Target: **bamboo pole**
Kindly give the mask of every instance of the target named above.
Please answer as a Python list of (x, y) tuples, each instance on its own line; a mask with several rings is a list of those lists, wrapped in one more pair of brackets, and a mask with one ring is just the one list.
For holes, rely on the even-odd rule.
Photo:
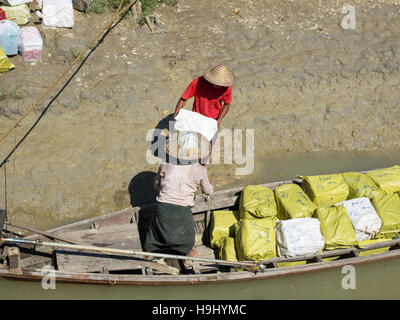
[(165, 258), (205, 262), (221, 265), (252, 268), (259, 266), (256, 262), (239, 262), (233, 261), (212, 259), (177, 255), (156, 253), (112, 248), (108, 248), (96, 246), (86, 245), (79, 245), (62, 243), (52, 242), (44, 242), (32, 240), (28, 240), (8, 238), (2, 238), (1, 241), (7, 243), (26, 244), (40, 246), (45, 246), (62, 248), (67, 249), (83, 250), (99, 252), (122, 255), (129, 256), (150, 256), (160, 258)]
[(62, 241), (68, 243), (79, 245), (81, 245), (82, 244), (74, 240), (70, 239), (51, 233), (43, 231), (37, 229), (32, 227), (22, 226), (17, 224), (13, 224), (9, 222), (7, 222), (6, 225), (11, 227), (20, 229), (36, 233), (51, 239), (56, 240)]

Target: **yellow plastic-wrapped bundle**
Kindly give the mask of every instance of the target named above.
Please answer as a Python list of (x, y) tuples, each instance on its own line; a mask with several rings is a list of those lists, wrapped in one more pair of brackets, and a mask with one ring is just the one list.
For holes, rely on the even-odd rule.
[(358, 172), (348, 172), (342, 174), (345, 181), (349, 187), (349, 194), (348, 199), (359, 198), (366, 197), (370, 199), (378, 196), (383, 194), (383, 192), (368, 175)]
[(342, 205), (338, 205), (340, 206), (325, 208), (317, 208), (314, 214), (316, 218), (320, 221), (321, 232), (325, 241), (325, 245), (324, 248), (328, 250), (351, 247), (352, 246), (357, 245), (357, 241), (355, 231), (345, 209)]
[(234, 225), (238, 222), (239, 218), (239, 211), (214, 211), (211, 217), (210, 226), (210, 243), (211, 247), (215, 248), (219, 248), (222, 246), (222, 242), (223, 238), (228, 236), (233, 237), (235, 236)]
[(250, 185), (243, 188), (240, 199), (239, 203), (240, 219), (255, 219), (260, 218), (273, 217), (277, 215), (277, 211), (274, 194), (272, 190), (266, 187), (262, 186)]
[(236, 244), (237, 256), (239, 260), (248, 260), (261, 261), (276, 256), (276, 241), (275, 230), (276, 218), (268, 217), (270, 218), (254, 219), (241, 219), (237, 226), (236, 237)]
[(231, 237), (226, 237), (222, 238), (221, 243), (222, 244), (219, 250), (219, 258), (223, 260), (236, 261), (238, 261), (237, 258), (235, 246), (235, 238)]
[(28, 23), (30, 19), (31, 15), (30, 14), (30, 10), (27, 4), (19, 4), (21, 5), (11, 6), (0, 6), (0, 9), (4, 10), (7, 20), (13, 21), (14, 22), (19, 25), (24, 25)]
[(7, 56), (4, 52), (2, 48), (0, 46), (0, 73), (3, 72), (9, 71), (10, 69), (14, 68), (14, 66), (10, 61)]
[(400, 196), (396, 193), (388, 194), (374, 198), (371, 201), (382, 222), (382, 226), (380, 231), (377, 236), (379, 238), (392, 238), (400, 235)]
[(302, 186), (310, 198), (317, 207), (329, 207), (347, 199), (349, 192), (349, 188), (341, 174), (328, 174), (330, 175), (306, 176), (301, 176), (302, 180), (303, 178)]
[(278, 218), (282, 220), (286, 219), (295, 218), (306, 218), (312, 216), (316, 206), (299, 186), (295, 184), (286, 184), (276, 187), (274, 191), (277, 205), (278, 214)]
[(400, 191), (400, 166), (399, 165), (388, 168), (380, 169), (367, 172), (367, 175), (372, 178), (375, 183), (386, 193), (394, 193)]

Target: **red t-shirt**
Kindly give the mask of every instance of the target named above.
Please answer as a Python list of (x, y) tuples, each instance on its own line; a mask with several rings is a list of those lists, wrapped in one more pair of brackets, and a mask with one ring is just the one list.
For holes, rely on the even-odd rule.
[(192, 81), (188, 87), (182, 95), (181, 98), (186, 100), (190, 98), (194, 97), (193, 107), (192, 111), (197, 112), (205, 116), (215, 119), (217, 118), (220, 112), (222, 106), (221, 104), (222, 100), (225, 104), (231, 103), (232, 99), (232, 86), (216, 88), (210, 83), (202, 77), (198, 77)]

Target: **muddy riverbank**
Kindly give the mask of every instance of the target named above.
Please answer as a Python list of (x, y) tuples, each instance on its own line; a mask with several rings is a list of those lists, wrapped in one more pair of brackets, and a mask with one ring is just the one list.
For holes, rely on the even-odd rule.
[[(41, 122), (7, 164), (8, 204), (11, 219), (22, 224), (48, 226), (106, 213), (139, 203), (154, 196), (143, 187), (151, 180), (157, 165), (146, 162), (146, 152), (151, 141), (146, 141), (146, 133), (172, 112), (180, 95), (193, 78), (200, 75), (209, 64), (224, 63), (235, 73), (232, 106), (220, 129), (254, 129), (254, 162), (256, 171), (265, 159), (281, 152), (374, 151), (400, 148), (400, 93), (400, 6), (398, 1), (354, 1), (356, 29), (341, 29), (343, 1), (241, 1), (181, 0), (176, 7), (161, 6), (154, 12), (164, 24), (164, 33), (151, 34), (146, 26), (138, 27), (130, 15), (120, 23), (90, 57), (74, 79), (55, 102)], [(0, 134), (4, 133), (58, 76), (103, 27), (110, 14), (86, 15), (75, 11), (75, 26), (71, 29), (44, 29), (38, 26), (44, 38), (44, 48), (41, 60), (33, 63), (24, 61), (18, 56), (10, 58), (17, 68), (0, 76), (0, 88), (8, 94), (18, 87), (22, 100), (7, 94), (0, 101)], [(211, 179), (217, 188), (247, 178), (235, 175), (235, 168), (242, 166), (234, 163), (208, 166)], [(0, 154), (5, 156), (31, 125), (56, 91), (52, 93), (0, 146)], [(2, 181), (1, 194), (5, 191)]]

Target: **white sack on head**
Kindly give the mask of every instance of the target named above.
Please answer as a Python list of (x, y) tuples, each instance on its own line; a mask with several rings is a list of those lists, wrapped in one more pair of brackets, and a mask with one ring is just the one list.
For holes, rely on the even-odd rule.
[(218, 131), (218, 125), (216, 120), (205, 116), (199, 113), (190, 111), (183, 109), (181, 109), (176, 117), (176, 121), (174, 125), (173, 131), (171, 134), (176, 131), (191, 131), (199, 133), (205, 137), (209, 141), (213, 140), (212, 139)]

